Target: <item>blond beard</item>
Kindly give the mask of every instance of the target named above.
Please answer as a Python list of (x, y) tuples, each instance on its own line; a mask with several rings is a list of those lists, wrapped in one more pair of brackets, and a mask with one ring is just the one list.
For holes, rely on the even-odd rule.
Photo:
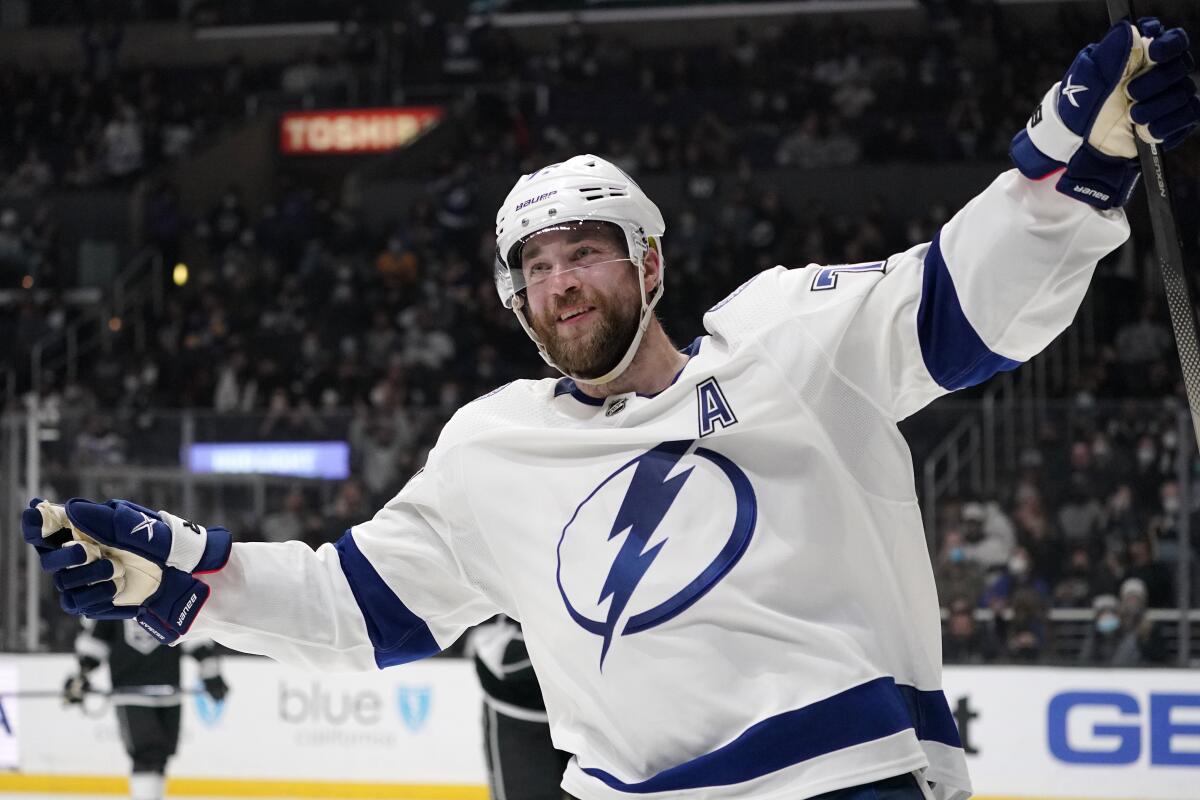
[[(612, 370), (624, 356), (637, 330), (640, 313), (640, 296), (635, 294), (632, 298), (607, 298), (599, 295), (573, 298), (538, 316), (532, 323), (532, 327), (551, 359), (562, 372), (585, 379), (599, 377)], [(594, 307), (598, 318), (591, 331), (582, 336), (568, 338), (559, 336), (556, 319), (562, 308), (578, 304), (582, 301)]]

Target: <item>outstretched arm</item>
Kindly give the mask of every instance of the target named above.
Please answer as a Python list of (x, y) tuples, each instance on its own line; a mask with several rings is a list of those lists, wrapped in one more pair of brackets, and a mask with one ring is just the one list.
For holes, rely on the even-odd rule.
[[(467, 628), (500, 611), (468, 577), (453, 547), (456, 506), (445, 501), (436, 450), (426, 468), (370, 521), (353, 527), (336, 542), (314, 551), (302, 543), (236, 544), (224, 549), (212, 572), (201, 573), (194, 560), (183, 557), (190, 549), (209, 551), (202, 540), (214, 530), (119, 500), (100, 504), (74, 499), (64, 506), (71, 527), (99, 547), (43, 545), (42, 565), (53, 571), (66, 609), (93, 618), (132, 617), (165, 642), (186, 634), (204, 635), (230, 647), (308, 668), (335, 671), (381, 668), (432, 655), (452, 642)], [(122, 560), (129, 554), (162, 570), (157, 590), (148, 597), (130, 597), (124, 582)], [(45, 503), (26, 512), (26, 536), (49, 542), (58, 534), (41, 517), (57, 513)]]
[[(358, 671), (378, 668), (375, 646), (368, 631), (366, 616), (357, 601), (337, 548), (329, 543), (314, 551), (301, 542), (235, 544), (226, 568), (204, 578), (213, 590), (189, 635), (206, 636), (235, 650), (267, 656), (288, 664), (327, 671)], [(437, 648), (409, 649), (409, 654), (416, 658), (436, 652)]]

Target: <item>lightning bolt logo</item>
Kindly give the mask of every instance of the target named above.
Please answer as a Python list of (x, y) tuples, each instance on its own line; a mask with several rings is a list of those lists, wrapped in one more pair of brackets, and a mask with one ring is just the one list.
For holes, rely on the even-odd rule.
[[(757, 499), (747, 474), (730, 459), (705, 447), (692, 448), (695, 440), (667, 441), (620, 465), (581, 501), (563, 528), (558, 544), (556, 583), (567, 614), (580, 628), (602, 639), (599, 667), (602, 671), (614, 639), (648, 631), (684, 613), (727, 575), (744, 554), (753, 536), (757, 517)], [(727, 535), (716, 520), (726, 518), (727, 511), (692, 509), (687, 518), (690, 543), (713, 549), (711, 561), (697, 574), (677, 574), (679, 565), (673, 565), (670, 551), (663, 562), (661, 584), (654, 587), (657, 603), (636, 602), (634, 594), (663, 551), (668, 538), (649, 545), (698, 465), (702, 465), (703, 504), (733, 502), (734, 518)], [(608, 603), (603, 619), (594, 619), (581, 608), (591, 608), (595, 590), (591, 577), (585, 579), (590, 588), (581, 593), (582, 606), (573, 604), (567, 588), (581, 573), (593, 576), (595, 547), (624, 536), (600, 589), (596, 606)], [(617, 480), (629, 480), (614, 518), (606, 492), (618, 493)], [(732, 491), (729, 496), (710, 480), (723, 478)], [(563, 552), (568, 537), (575, 543), (571, 556)], [(681, 470), (680, 465), (685, 458), (694, 463)], [(611, 546), (603, 546), (605, 560), (612, 551)], [(667, 599), (660, 598), (675, 585), (676, 589)], [(720, 528), (708, 530), (713, 522)]]
[(670, 508), (694, 467), (668, 479), (669, 474), (692, 442), (686, 440), (665, 443), (639, 458), (634, 475), (608, 537), (610, 541), (625, 531), (627, 535), (602, 588), (598, 602), (612, 598), (604, 628), (600, 663), (602, 668), (618, 621), (634, 591), (665, 544), (665, 539), (646, 551), (647, 544)]

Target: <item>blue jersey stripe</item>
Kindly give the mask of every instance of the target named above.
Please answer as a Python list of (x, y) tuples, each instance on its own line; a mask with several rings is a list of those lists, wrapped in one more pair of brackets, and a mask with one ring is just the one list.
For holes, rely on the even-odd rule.
[(375, 660), (380, 669), (421, 659), (439, 653), (440, 649), (425, 622), (406, 607), (383, 580), (355, 543), (352, 532), (348, 530), (335, 544), (341, 566), (364, 619), (371, 642), (375, 649)]
[(926, 741), (935, 741), (953, 747), (962, 748), (961, 741), (955, 720), (944, 694), (941, 690), (923, 691), (910, 686), (898, 685), (909, 711), (918, 739)]
[(940, 250), (940, 231), (935, 236), (925, 257), (921, 298), (917, 315), (917, 325), (922, 356), (929, 373), (938, 384), (949, 391), (981, 383), (999, 371), (1011, 370), (1022, 363), (992, 352), (985, 344), (964, 315), (952, 278)]
[(625, 783), (605, 771), (593, 768), (583, 768), (584, 772), (617, 790), (639, 794), (667, 791), (681, 791), (742, 783), (829, 753), (882, 738), (907, 729), (915, 729), (918, 738), (959, 746), (957, 729), (942, 691), (919, 691), (909, 686), (898, 686), (892, 678), (883, 676), (807, 706), (770, 717), (752, 726), (727, 745), (636, 783)]

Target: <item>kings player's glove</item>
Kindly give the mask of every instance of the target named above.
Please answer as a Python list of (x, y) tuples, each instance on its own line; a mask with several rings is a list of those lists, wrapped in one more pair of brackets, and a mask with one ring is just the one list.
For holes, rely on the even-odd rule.
[(1100, 42), (1086, 47), (1078, 54), (1064, 78), (1050, 89), (1023, 130), (1013, 140), (1010, 154), (1018, 169), (1028, 178), (1041, 179), (1063, 170), (1055, 185), (1058, 191), (1104, 210), (1126, 203), (1140, 174), (1133, 126), (1140, 138), (1168, 150), (1178, 145), (1200, 125), (1200, 101), (1189, 75), (1194, 67), (1187, 35), (1181, 28), (1165, 30), (1156, 18), (1142, 18), (1135, 27), (1126, 21), (1115, 24)]
[(70, 675), (65, 681), (62, 694), (63, 705), (83, 705), (87, 694), (92, 691), (90, 683), (87, 677), (83, 672)]
[(62, 506), (35, 499), (22, 515), (23, 536), (38, 550), (43, 569), (51, 573), (63, 608), (70, 613), (96, 619), (133, 618), (159, 640), (170, 644), (187, 631), (209, 596), (209, 587), (193, 575), (219, 570), (227, 562), (233, 541), (225, 527), (206, 528), (163, 511), (156, 512), (120, 499), (101, 504), (77, 498)]

